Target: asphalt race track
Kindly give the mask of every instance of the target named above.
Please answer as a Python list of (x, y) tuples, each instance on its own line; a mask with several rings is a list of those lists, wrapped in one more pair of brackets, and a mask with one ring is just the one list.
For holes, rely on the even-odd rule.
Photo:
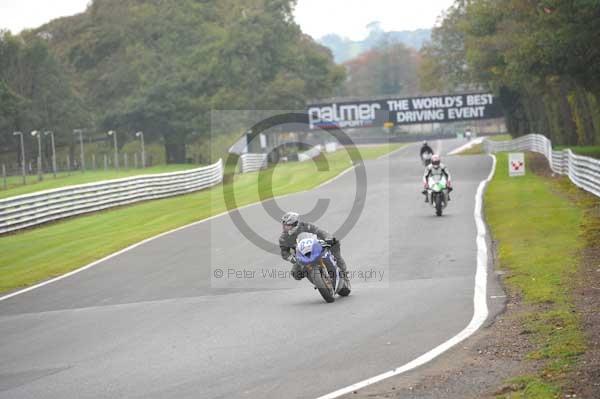
[[(462, 330), (473, 317), (474, 276), (476, 269), (476, 228), (473, 215), (477, 186), (489, 175), (493, 160), (486, 156), (443, 157), (452, 172), (455, 190), (443, 217), (437, 218), (420, 193), (422, 171), (415, 144), (382, 159), (366, 162), (368, 189), (363, 212), (349, 235), (342, 238), (342, 252), (350, 268), (361, 273), (354, 278), (352, 295), (327, 305), (307, 281), (297, 282), (284, 278), (256, 277), (273, 270), (288, 271), (290, 267), (278, 256), (262, 251), (240, 233), (228, 215), (197, 224), (149, 242), (77, 274), (0, 302), (0, 398), (315, 398), (402, 365), (439, 345)], [(354, 202), (355, 177), (352, 171), (318, 189), (278, 199), (280, 208), (308, 212), (319, 198), (330, 199), (329, 209), (317, 224), (333, 232), (344, 222)], [(281, 228), (259, 204), (242, 209), (241, 214), (256, 233), (275, 243)], [(464, 143), (452, 140), (434, 143), (445, 153)], [(223, 271), (223, 277), (215, 278), (217, 269)]]

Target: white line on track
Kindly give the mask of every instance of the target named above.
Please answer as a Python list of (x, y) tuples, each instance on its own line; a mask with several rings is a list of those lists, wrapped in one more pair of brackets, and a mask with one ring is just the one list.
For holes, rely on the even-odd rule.
[(380, 160), (391, 156), (396, 154), (411, 147), (411, 143), (406, 143), (408, 144), (404, 145), (398, 149), (383, 155), (382, 155), (375, 160)]
[(476, 138), (461, 146), (448, 153), (448, 155), (456, 155), (464, 151), (469, 149), (478, 144), (482, 143), (484, 138), (482, 137), (478, 137), (480, 138)]
[(487, 178), (480, 182), (476, 193), (474, 214), (477, 230), (476, 242), (477, 246), (477, 267), (475, 276), (474, 299), (474, 314), (472, 319), (468, 326), (456, 335), (435, 348), (406, 364), (389, 371), (367, 379), (325, 395), (316, 399), (333, 399), (353, 392), (391, 377), (396, 376), (416, 368), (432, 360), (454, 346), (470, 336), (480, 328), (488, 317), (488, 310), (486, 298), (487, 284), (487, 275), (488, 253), (486, 238), (486, 228), (482, 216), (482, 208), (483, 194), (487, 185), (494, 175), (496, 167), (496, 160), (495, 156), (491, 155), (493, 162), (492, 168)]

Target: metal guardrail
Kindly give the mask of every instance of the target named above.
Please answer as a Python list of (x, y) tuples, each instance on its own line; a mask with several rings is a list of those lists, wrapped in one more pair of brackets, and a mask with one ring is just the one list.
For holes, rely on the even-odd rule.
[(551, 168), (554, 173), (564, 175), (568, 175), (571, 181), (579, 187), (599, 197), (600, 197), (600, 160), (575, 154), (569, 149), (558, 151), (553, 150), (551, 141), (543, 135), (535, 134), (530, 134), (510, 141), (496, 142), (488, 140), (484, 140), (484, 149), (488, 152), (517, 151), (531, 151), (543, 154), (548, 160)]
[(268, 165), (267, 158), (267, 154), (246, 153), (246, 154), (241, 155), (241, 172), (244, 173), (254, 172), (267, 167)]
[(213, 186), (221, 182), (223, 178), (223, 170), (222, 159), (212, 165), (187, 171), (150, 175), (146, 175), (67, 187), (7, 198), (0, 201), (0, 234), (6, 233), (60, 219), (142, 201), (169, 197), (189, 193)]
[(304, 162), (314, 158), (318, 156), (321, 152), (321, 150), (320, 146), (315, 146), (309, 150), (298, 154), (298, 159), (300, 162)]
[[(244, 173), (253, 172), (268, 167), (268, 163), (267, 154), (253, 153), (247, 153), (240, 156), (241, 162), (241, 172)], [(316, 157), (323, 151), (330, 152), (336, 152), (338, 147), (336, 142), (332, 142), (325, 145), (318, 145), (313, 147), (309, 150), (298, 154), (298, 161), (301, 162), (307, 161)]]
[(330, 142), (325, 144), (325, 151), (328, 153), (332, 153), (337, 151), (338, 147), (338, 143), (336, 142)]

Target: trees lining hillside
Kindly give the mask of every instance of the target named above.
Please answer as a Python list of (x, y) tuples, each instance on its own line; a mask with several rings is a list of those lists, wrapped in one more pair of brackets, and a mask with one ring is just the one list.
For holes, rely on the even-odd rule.
[(510, 132), (518, 135), (536, 132), (545, 134), (557, 144), (578, 145), (600, 144), (600, 46), (600, 23), (600, 0), (541, 0), (531, 1), (509, 0), (457, 0), (446, 14), (441, 26), (434, 30), (431, 43), (422, 50), (423, 62), (420, 72), (422, 87), (427, 90), (484, 85), (496, 92), (505, 110)]
[(375, 49), (371, 50), (344, 64), (347, 69), (348, 78), (345, 84), (343, 94), (352, 97), (367, 97), (389, 95), (411, 95), (416, 93), (418, 89), (418, 68), (420, 57), (416, 51), (396, 42), (395, 44), (384, 44)]
[[(18, 139), (11, 134), (15, 131), (27, 133), (37, 129), (45, 130), (69, 131), (88, 122), (88, 114), (81, 100), (74, 90), (60, 62), (51, 52), (45, 40), (37, 36), (33, 36), (26, 40), (22, 37), (13, 35), (5, 31), (0, 31), (0, 152), (14, 151), (14, 143)], [(24, 134), (28, 149), (33, 149), (33, 138), (28, 134)], [(70, 141), (70, 137), (59, 136), (59, 145)]]
[[(306, 99), (329, 96), (344, 80), (344, 69), (333, 63), (331, 52), (302, 33), (291, 15), (296, 0), (94, 0), (84, 13), (72, 17), (62, 18), (16, 37), (5, 35), (0, 44), (10, 49), (18, 42), (25, 48), (40, 46), (39, 53), (46, 57), (42, 68), (24, 78), (28, 85), (47, 92), (47, 96), (29, 95), (18, 88), (22, 73), (10, 65), (21, 62), (28, 66), (41, 64), (10, 53), (0, 61), (0, 99), (1, 103), (0, 126), (4, 142), (13, 142), (12, 131), (43, 127), (57, 132), (60, 140), (70, 139), (70, 128), (85, 126), (98, 131), (114, 130), (131, 133), (143, 129), (148, 141), (164, 142), (168, 162), (184, 162), (191, 142), (208, 144), (210, 140), (210, 109), (295, 109), (304, 107)], [(46, 75), (49, 70), (54, 78), (39, 86), (34, 84), (36, 73)], [(65, 99), (56, 103), (49, 100), (58, 97)], [(25, 109), (35, 109), (34, 113), (25, 113)], [(57, 110), (51, 109), (48, 104), (56, 105)], [(67, 109), (71, 119), (64, 117)]]

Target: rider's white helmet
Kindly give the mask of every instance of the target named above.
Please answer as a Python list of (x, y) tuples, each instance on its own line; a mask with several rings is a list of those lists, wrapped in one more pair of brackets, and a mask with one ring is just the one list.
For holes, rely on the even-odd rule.
[(298, 227), (299, 219), (299, 214), (295, 212), (288, 212), (283, 215), (281, 220), (282, 222), (283, 227), (283, 231), (289, 233), (287, 234), (292, 235), (297, 231)]
[(433, 155), (431, 159), (431, 163), (434, 168), (438, 168), (440, 167), (441, 159), (439, 155), (435, 154), (436, 155)]

